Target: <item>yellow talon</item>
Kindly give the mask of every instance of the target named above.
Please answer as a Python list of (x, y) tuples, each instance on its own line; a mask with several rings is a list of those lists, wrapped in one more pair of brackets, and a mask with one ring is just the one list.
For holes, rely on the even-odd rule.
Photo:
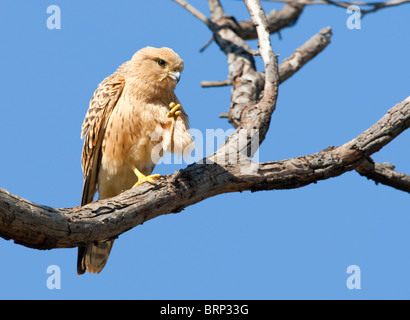
[(134, 184), (132, 188), (134, 188), (144, 183), (144, 182), (148, 182), (154, 184), (155, 184), (155, 181), (153, 180), (162, 176), (159, 174), (150, 175), (146, 176), (139, 171), (136, 167), (133, 167), (133, 170), (137, 177), (138, 177), (138, 181)]
[(181, 106), (180, 104), (176, 104), (173, 102), (172, 101), (169, 105), (169, 107), (172, 109), (167, 113), (167, 117), (172, 118), (174, 118), (176, 120), (181, 115), (181, 111), (180, 110)]

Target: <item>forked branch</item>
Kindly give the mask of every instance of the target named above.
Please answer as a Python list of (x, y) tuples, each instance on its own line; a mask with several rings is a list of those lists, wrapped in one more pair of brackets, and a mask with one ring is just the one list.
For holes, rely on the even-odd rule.
[[(134, 227), (161, 215), (179, 212), (187, 207), (219, 194), (233, 192), (299, 188), (318, 181), (338, 176), (348, 171), (354, 170), (376, 152), (391, 141), (410, 126), (410, 97), (389, 110), (387, 114), (374, 125), (354, 139), (339, 147), (329, 147), (315, 154), (279, 161), (267, 162), (259, 164), (206, 164), (194, 164), (171, 175), (162, 177), (156, 185), (144, 184), (135, 189), (129, 190), (114, 198), (94, 202), (82, 207), (66, 208), (52, 208), (36, 204), (0, 189), (0, 236), (6, 239), (13, 239), (16, 243), (33, 248), (44, 249), (76, 247), (81, 244), (117, 236)], [(406, 189), (410, 188), (408, 181)]]
[[(279, 68), (269, 39), (274, 18), (284, 27), (292, 16), (290, 11), (297, 10), (292, 19), (297, 19), (305, 4), (294, 2), (287, 3), (280, 15), (271, 13), (265, 15), (258, 0), (245, 0), (251, 16), (252, 26), (247, 22), (238, 24), (233, 18), (225, 16), (219, 0), (209, 0), (211, 20), (184, 0), (174, 0), (208, 26), (221, 50), (226, 54), (229, 66), (229, 79), (233, 86), (231, 104), (228, 115), (230, 121), (237, 129), (217, 151), (203, 160), (173, 174), (162, 177), (155, 185), (145, 184), (125, 192), (114, 198), (93, 202), (82, 207), (66, 208), (52, 208), (36, 204), (0, 189), (0, 236), (5, 239), (12, 239), (17, 243), (31, 248), (44, 249), (77, 247), (82, 244), (118, 236), (132, 228), (161, 215), (180, 212), (187, 207), (219, 194), (233, 192), (299, 188), (318, 181), (338, 176), (348, 171), (355, 170), (371, 179), (410, 193), (410, 177), (393, 170), (391, 166), (384, 164), (374, 164), (370, 157), (390, 142), (402, 132), (410, 127), (410, 97), (390, 109), (382, 119), (354, 139), (338, 147), (329, 147), (315, 154), (279, 161), (272, 161), (258, 164), (250, 161), (246, 143), (244, 149), (240, 143), (241, 133), (245, 130), (247, 142), (251, 143), (254, 134), (258, 135), (258, 144), (262, 143), (267, 132), (272, 114), (275, 109), (279, 83), (285, 81), (327, 46), (330, 40), (331, 30), (327, 27), (303, 45), (289, 58), (284, 60)], [(265, 73), (256, 71), (254, 57), (244, 38), (259, 37), (259, 50), (264, 63)], [(235, 162), (223, 161), (228, 158), (239, 160)]]

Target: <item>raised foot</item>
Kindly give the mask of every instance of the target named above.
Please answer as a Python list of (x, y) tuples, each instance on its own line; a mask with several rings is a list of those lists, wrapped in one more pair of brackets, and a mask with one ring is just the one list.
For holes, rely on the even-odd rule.
[(140, 172), (137, 168), (134, 167), (133, 170), (137, 177), (138, 177), (138, 181), (134, 184), (132, 188), (134, 188), (146, 182), (148, 182), (154, 184), (155, 184), (155, 181), (153, 180), (162, 176), (159, 174), (150, 175), (146, 176)]
[(174, 118), (176, 121), (181, 114), (180, 108), (181, 110), (181, 106), (180, 104), (176, 104), (173, 102), (172, 101), (169, 105), (169, 107), (172, 109), (167, 113), (167, 117), (172, 118)]

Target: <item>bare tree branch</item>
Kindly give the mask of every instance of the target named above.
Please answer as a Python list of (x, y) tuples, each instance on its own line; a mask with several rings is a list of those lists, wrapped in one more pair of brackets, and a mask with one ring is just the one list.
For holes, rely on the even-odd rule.
[[(235, 81), (232, 100), (239, 89), (242, 92), (241, 103), (246, 104), (240, 117), (239, 125), (235, 133), (230, 136), (222, 147), (213, 155), (207, 158), (216, 163), (221, 159), (232, 159), (236, 157), (241, 160), (250, 158), (257, 149), (253, 148), (255, 139), (258, 143), (257, 147), (262, 143), (268, 130), (272, 114), (275, 109), (277, 97), (279, 81), (277, 57), (274, 54), (271, 46), (266, 18), (261, 6), (259, 0), (245, 0), (246, 5), (257, 28), (260, 51), (265, 67), (265, 76), (257, 73), (254, 60), (248, 45), (229, 27), (235, 21), (229, 20), (225, 21), (219, 20), (223, 24), (214, 34), (214, 38), (222, 50), (227, 54), (231, 78), (236, 79), (240, 79), (240, 86), (235, 86)], [(244, 92), (242, 87), (244, 79), (256, 78), (253, 77), (257, 75), (256, 83), (252, 90), (257, 90), (257, 95), (253, 92)], [(248, 81), (252, 86), (253, 81)], [(262, 92), (261, 85), (264, 81)]]
[(332, 35), (332, 31), (330, 27), (324, 28), (317, 34), (311, 38), (304, 44), (296, 50), (292, 56), (288, 58), (283, 61), (280, 67), (280, 82), (283, 82), (288, 79), (299, 70), (308, 62), (315, 57), (327, 47), (330, 41)]
[(188, 3), (184, 0), (172, 0), (177, 3), (184, 8), (194, 16), (211, 28), (213, 27), (213, 25), (210, 19), (208, 19), (205, 15), (190, 4)]
[[(289, 57), (282, 62), (279, 67), (279, 82), (282, 83), (288, 79), (299, 70), (308, 62), (311, 60), (326, 48), (330, 44), (330, 40), (332, 35), (332, 31), (330, 27), (324, 28), (317, 34), (311, 38), (294, 52), (291, 57)], [(205, 88), (226, 86), (233, 85), (233, 81), (230, 79), (219, 81), (202, 81), (201, 86)]]
[[(286, 27), (292, 26), (296, 22), (300, 16), (305, 6), (304, 4), (293, 1), (286, 4), (282, 9), (277, 11), (273, 10), (265, 16), (266, 17), (268, 24), (269, 33), (273, 33), (277, 32)], [(257, 38), (257, 33), (254, 25), (251, 19), (237, 23), (237, 27), (236, 32), (239, 36), (245, 40), (249, 40)]]
[(395, 166), (389, 163), (375, 163), (370, 157), (361, 163), (356, 169), (359, 174), (368, 178), (368, 179), (375, 180), (376, 184), (381, 183), (385, 185), (390, 186), (396, 189), (404, 191), (410, 193), (410, 176), (403, 173), (398, 172), (394, 170)]
[[(40, 249), (67, 248), (117, 236), (136, 226), (161, 215), (180, 212), (185, 208), (219, 194), (233, 192), (299, 188), (318, 181), (338, 176), (348, 171), (355, 170), (373, 179), (393, 186), (399, 185), (407, 188), (408, 176), (401, 176), (390, 167), (376, 164), (372, 167), (369, 157), (386, 145), (402, 132), (410, 127), (410, 97), (390, 109), (382, 119), (354, 139), (338, 147), (330, 147), (311, 155), (258, 164), (250, 161), (249, 146), (257, 136), (258, 147), (262, 143), (269, 128), (270, 119), (275, 108), (279, 83), (287, 79), (329, 44), (331, 29), (327, 27), (309, 40), (278, 67), (269, 39), (269, 33), (289, 25), (297, 20), (305, 5), (297, 2), (287, 3), (282, 10), (265, 15), (258, 0), (245, 0), (251, 16), (251, 22), (238, 23), (234, 18), (224, 15), (219, 1), (209, 0), (211, 15), (219, 19), (212, 21), (184, 0), (174, 0), (209, 27), (218, 46), (226, 54), (229, 66), (229, 79), (233, 85), (229, 119), (237, 129), (217, 151), (203, 160), (173, 174), (160, 178), (155, 185), (143, 184), (116, 197), (91, 203), (82, 207), (66, 208), (52, 208), (36, 204), (0, 189), (0, 236), (25, 246)], [(249, 46), (243, 39), (259, 38), (260, 52), (265, 68), (265, 73), (256, 71), (254, 57)], [(241, 144), (241, 133), (245, 131), (245, 144)]]
[(224, 11), (222, 6), (219, 0), (208, 0), (208, 4), (210, 9), (211, 15), (211, 20), (214, 21), (215, 21), (223, 17), (224, 15)]
[(219, 28), (214, 30), (214, 38), (219, 47), (227, 56), (229, 68), (229, 78), (233, 83), (233, 87), (231, 101), (231, 106), (229, 112), (229, 120), (235, 127), (239, 127), (242, 120), (243, 112), (246, 107), (255, 105), (259, 100), (259, 96), (263, 89), (264, 85), (264, 75), (256, 71), (254, 58), (250, 51), (249, 45), (235, 32), (236, 28), (236, 20), (226, 16), (216, 22)]
[(230, 79), (225, 79), (227, 80), (213, 81), (202, 81), (201, 83), (201, 87), (205, 88), (218, 87), (228, 86), (233, 85), (233, 81)]
[(259, 103), (262, 104), (273, 104), (272, 108), (275, 108), (278, 93), (279, 77), (279, 72), (277, 58), (274, 53), (271, 45), (268, 22), (267, 22), (265, 14), (259, 0), (245, 0), (245, 3), (249, 11), (257, 32), (259, 41), (258, 43), (259, 47), (259, 51), (264, 62), (265, 76), (264, 92), (262, 98)]
[(279, 161), (257, 164), (257, 170), (249, 171), (236, 164), (194, 164), (171, 175), (162, 177), (156, 185), (144, 184), (135, 189), (129, 190), (114, 198), (94, 202), (82, 207), (66, 208), (52, 208), (36, 204), (0, 189), (0, 236), (5, 239), (13, 239), (16, 243), (33, 248), (44, 249), (75, 247), (82, 244), (117, 236), (138, 225), (163, 214), (176, 213), (191, 205), (218, 194), (232, 192), (298, 188), (322, 180), (338, 176), (348, 171), (356, 169), (361, 163), (388, 143), (410, 126), (410, 97), (390, 109), (386, 115), (370, 128), (351, 141), (339, 147), (330, 147), (315, 154)]
[[(332, 34), (330, 26), (323, 29), (316, 35), (311, 38), (295, 51), (292, 56), (284, 60), (279, 67), (279, 82), (281, 83), (287, 80), (299, 70), (307, 63), (326, 48), (329, 45)], [(240, 88), (238, 91), (234, 91), (232, 97), (233, 102), (229, 114), (229, 121), (233, 126), (238, 127), (241, 120), (243, 109), (248, 106), (249, 103), (244, 98), (243, 90), (253, 90), (250, 88), (246, 88), (240, 85), (247, 83), (247, 87), (251, 84), (246, 82), (249, 77), (249, 75), (242, 80), (237, 80), (236, 83)], [(254, 82), (256, 87), (255, 92), (260, 92), (264, 84), (264, 78), (262, 73), (260, 77), (255, 76)], [(232, 79), (228, 81), (234, 85), (236, 84)], [(235, 100), (237, 96), (239, 97), (238, 102)], [(230, 78), (234, 77), (232, 74)]]
[[(331, 5), (343, 8), (348, 8), (351, 6), (358, 6), (361, 10), (362, 15), (364, 15), (378, 11), (378, 10), (410, 3), (410, 0), (392, 0), (384, 2), (372, 2), (350, 1), (343, 1), (321, 0), (264, 0), (267, 1), (272, 2), (287, 3), (285, 4), (297, 3), (303, 5)], [(364, 9), (368, 7), (370, 9)]]

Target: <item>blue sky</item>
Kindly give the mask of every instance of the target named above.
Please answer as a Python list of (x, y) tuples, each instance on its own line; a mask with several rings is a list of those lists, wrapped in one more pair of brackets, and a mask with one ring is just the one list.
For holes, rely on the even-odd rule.
[[(32, 250), (0, 238), (0, 299), (319, 299), (410, 299), (410, 198), (408, 194), (367, 180), (353, 171), (342, 176), (295, 190), (220, 195), (187, 208), (183, 212), (159, 217), (120, 236), (116, 242), (107, 265), (101, 275), (76, 276), (76, 249)], [(217, 117), (229, 108), (230, 88), (202, 89), (199, 81), (226, 79), (228, 72), (225, 56), (214, 43), (203, 54), (198, 51), (212, 36), (207, 28), (172, 1), (49, 1), (7, 0), (0, 3), (0, 59), (2, 100), (0, 106), (0, 187), (36, 203), (57, 207), (72, 207), (80, 204), (82, 185), (80, 128), (91, 97), (98, 84), (136, 51), (146, 45), (171, 47), (184, 59), (185, 68), (176, 92), (189, 115), (192, 127), (204, 132), (208, 129), (231, 129), (228, 122)], [(260, 161), (274, 161), (317, 152), (331, 145), (340, 145), (352, 139), (377, 121), (393, 106), (409, 96), (410, 5), (380, 11), (364, 18), (361, 31), (346, 28), (347, 12), (340, 8), (317, 6), (307, 8), (296, 25), (281, 32), (282, 40), (272, 35), (273, 48), (282, 60), (322, 28), (330, 25), (334, 33), (331, 46), (280, 87), (278, 102), (267, 137), (260, 149)], [(373, 157), (376, 161), (394, 163), (398, 171), (410, 174), (410, 131), (406, 131)], [(361, 290), (348, 290), (346, 268), (355, 264), (361, 269)], [(49, 5), (58, 5), (61, 10), (61, 30), (49, 30), (46, 25)], [(61, 290), (47, 289), (47, 267), (55, 264), (61, 269)], [(242, 1), (226, 0), (223, 4), (227, 12), (241, 20), (249, 17)], [(154, 173), (170, 174), (187, 164), (161, 164)], [(190, 2), (208, 15), (207, 5), (205, 0)], [(262, 3), (267, 11), (282, 5)], [(256, 41), (250, 41), (251, 46), (256, 49)], [(263, 63), (257, 58), (259, 70)]]

